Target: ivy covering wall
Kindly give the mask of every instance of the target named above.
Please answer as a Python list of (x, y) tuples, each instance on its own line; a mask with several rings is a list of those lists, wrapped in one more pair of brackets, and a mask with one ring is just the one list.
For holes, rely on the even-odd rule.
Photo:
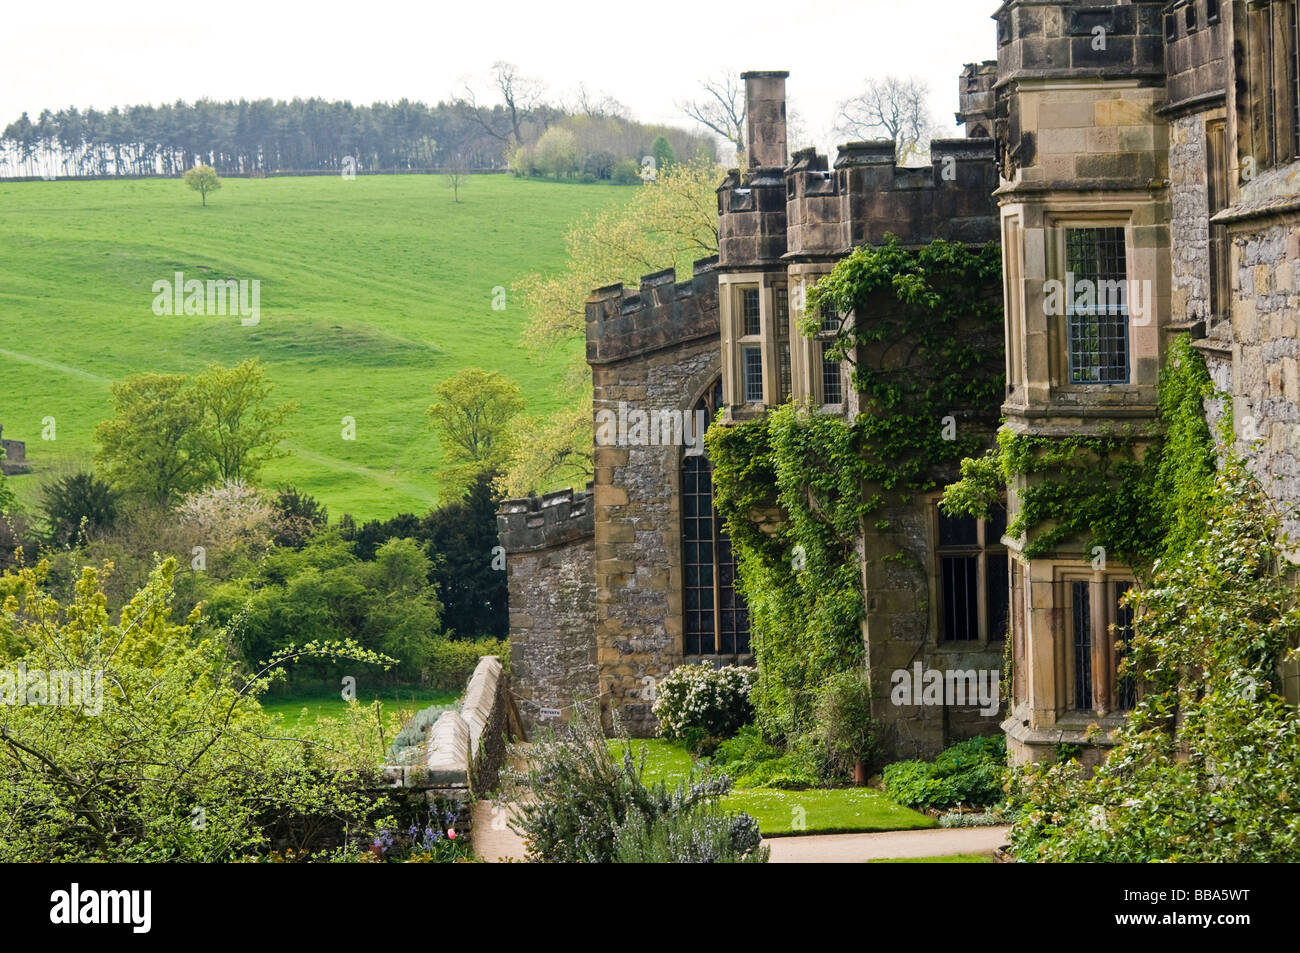
[(882, 246), (859, 248), (841, 262), (808, 296), (805, 334), (819, 332), (823, 307), (857, 316), (838, 333), (832, 353), (854, 362), (854, 384), (861, 397), (861, 411), (852, 422), (790, 403), (772, 410), (763, 419), (709, 429), (706, 440), (714, 467), (715, 503), (726, 524), (737, 556), (741, 589), (750, 608), (751, 639), (761, 675), (754, 699), (758, 724), (767, 737), (794, 741), (811, 729), (819, 692), (833, 674), (862, 667), (863, 577), (857, 547), (862, 524), (892, 499), (906, 501), (955, 477), (959, 461), (987, 447), (1003, 391), (1002, 317), (999, 250), (992, 244), (977, 249), (942, 241), (908, 250), (892, 239)]
[(962, 479), (946, 489), (942, 505), (946, 512), (983, 517), (1010, 485), (1021, 480), (1018, 509), (1006, 532), (1024, 542), (1024, 555), (1031, 559), (1050, 555), (1072, 540), (1083, 540), (1080, 555), (1089, 556), (1097, 545), (1139, 570), (1151, 567), (1157, 559), (1183, 550), (1202, 528), (1215, 471), (1215, 446), (1203, 413), (1203, 400), (1215, 394), (1204, 360), (1184, 334), (1173, 342), (1161, 375), (1159, 391), (1160, 420), (1150, 427), (1090, 436), (1050, 437), (1016, 433), (1004, 428), (998, 434), (997, 445), (983, 456), (962, 461)]

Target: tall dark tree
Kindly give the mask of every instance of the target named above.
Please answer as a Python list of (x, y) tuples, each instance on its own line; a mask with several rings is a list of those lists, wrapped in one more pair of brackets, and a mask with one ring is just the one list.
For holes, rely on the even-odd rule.
[(41, 510), (47, 523), (49, 540), (57, 546), (74, 545), (82, 540), (89, 531), (110, 527), (117, 517), (119, 497), (107, 482), (98, 479), (90, 472), (80, 472), (57, 479), (42, 488)]

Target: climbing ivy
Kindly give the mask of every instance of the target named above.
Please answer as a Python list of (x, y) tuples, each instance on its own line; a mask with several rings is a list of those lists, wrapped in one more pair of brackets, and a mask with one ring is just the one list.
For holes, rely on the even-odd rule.
[(855, 363), (854, 384), (861, 397), (861, 411), (852, 422), (788, 403), (761, 419), (708, 430), (706, 441), (714, 467), (715, 499), (737, 555), (740, 587), (750, 610), (751, 638), (760, 673), (754, 700), (759, 726), (767, 737), (796, 741), (811, 728), (819, 692), (833, 674), (861, 668), (863, 601), (861, 568), (856, 548), (863, 521), (891, 498), (903, 500), (942, 484), (963, 457), (981, 451), (994, 425), (1003, 389), (1002, 324), (999, 252), (993, 244), (974, 250), (942, 240), (912, 251), (891, 238), (883, 246), (859, 248), (841, 262), (809, 294), (803, 333), (820, 333), (822, 308), (856, 316), (854, 323), (843, 322), (830, 353)]
[(726, 427), (710, 427), (706, 439), (714, 463), (715, 503), (727, 526), (738, 561), (739, 583), (750, 613), (751, 641), (759, 667), (759, 680), (753, 697), (758, 723), (766, 737), (794, 740), (810, 725), (818, 690), (831, 674), (860, 667), (864, 655), (859, 627), (863, 609), (861, 579), (854, 547), (859, 518), (864, 510), (858, 434), (837, 417), (809, 413), (789, 403), (772, 411), (766, 418)]
[(808, 335), (820, 330), (822, 310), (833, 307), (839, 315), (855, 314), (855, 321), (843, 321), (831, 353), (854, 362), (853, 382), (862, 403), (854, 427), (860, 432), (864, 474), (876, 494), (893, 491), (903, 495), (930, 490), (948, 480), (959, 461), (984, 450), (1004, 392), (1003, 322), (1000, 251), (993, 242), (976, 249), (941, 239), (918, 249), (906, 249), (891, 235), (882, 246), (861, 246), (840, 262), (810, 291), (801, 330)]
[(963, 460), (960, 480), (946, 489), (942, 505), (946, 512), (984, 517), (1010, 484), (1019, 484), (1017, 511), (1006, 532), (1012, 537), (1024, 540), (1024, 555), (1031, 559), (1048, 555), (1072, 539), (1084, 539), (1084, 555), (1099, 546), (1137, 568), (1150, 567), (1157, 559), (1183, 550), (1204, 524), (1206, 507), (1215, 471), (1215, 449), (1203, 411), (1203, 400), (1214, 394), (1205, 362), (1183, 335), (1172, 346), (1159, 383), (1160, 420), (1155, 426), (1097, 435), (1044, 436), (1016, 433), (1004, 427), (998, 434), (997, 446), (981, 457)]

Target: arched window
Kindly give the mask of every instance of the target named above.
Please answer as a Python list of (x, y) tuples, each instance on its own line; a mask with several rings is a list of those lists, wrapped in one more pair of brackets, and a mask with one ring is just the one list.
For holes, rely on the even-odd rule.
[[(748, 609), (736, 588), (736, 565), (729, 538), (713, 504), (712, 466), (706, 454), (684, 454), (682, 469), (682, 530), (684, 590), (684, 655), (740, 656), (750, 654)], [(720, 380), (696, 405), (695, 411), (704, 410), (706, 421), (712, 421), (722, 398)]]

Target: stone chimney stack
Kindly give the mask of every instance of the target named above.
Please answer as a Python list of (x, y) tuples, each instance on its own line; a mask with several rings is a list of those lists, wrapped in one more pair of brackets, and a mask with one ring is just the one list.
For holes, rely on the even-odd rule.
[(788, 71), (747, 71), (740, 77), (745, 81), (747, 165), (749, 169), (783, 169), (787, 163), (786, 103), (785, 82), (789, 75)]

